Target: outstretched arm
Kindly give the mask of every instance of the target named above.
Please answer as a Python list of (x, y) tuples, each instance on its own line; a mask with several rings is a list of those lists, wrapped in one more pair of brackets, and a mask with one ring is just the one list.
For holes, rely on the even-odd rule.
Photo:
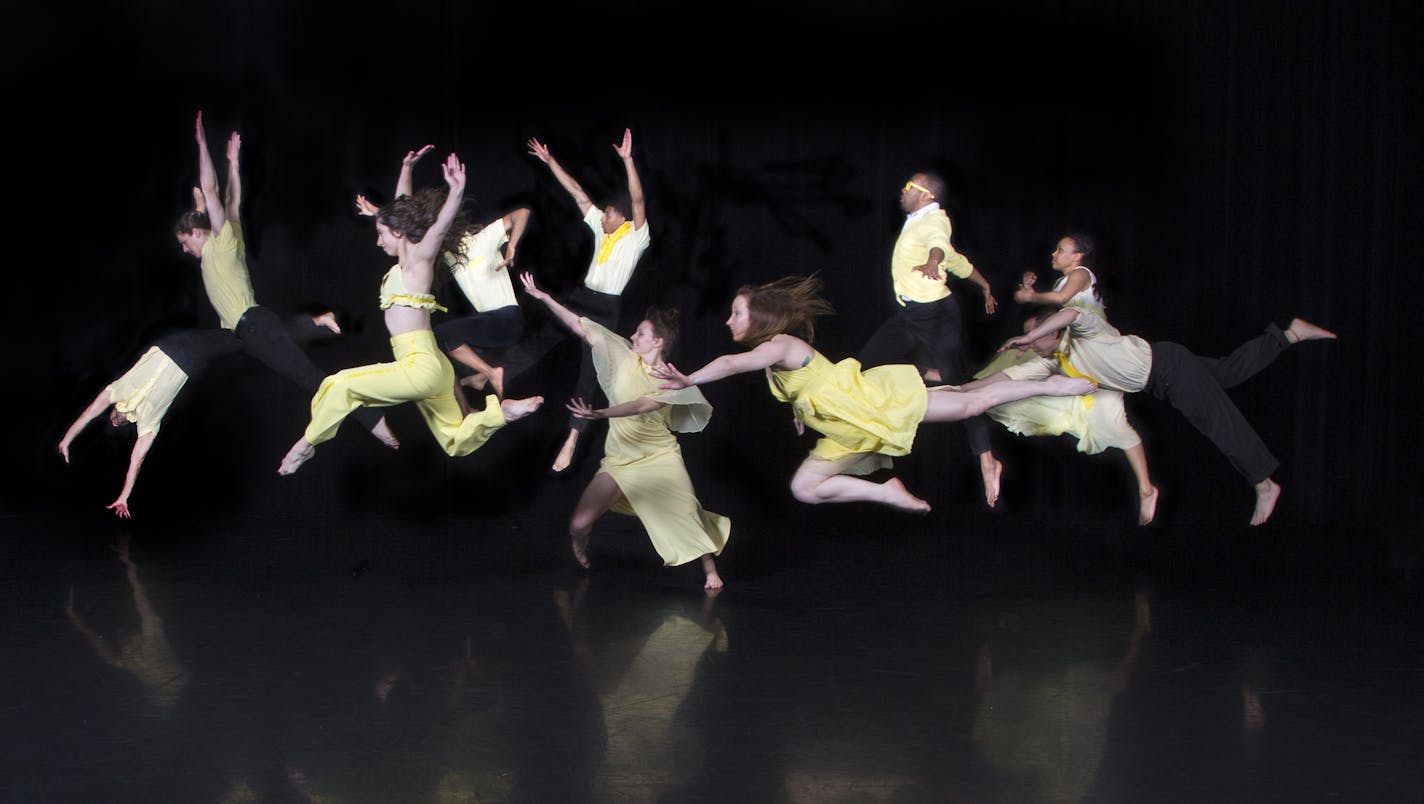
[(992, 292), (991, 286), (987, 280), (977, 268), (971, 268), (970, 274), (964, 278), (968, 281), (979, 286), (984, 298), (984, 307), (986, 314), (993, 314), (996, 310), (997, 306), (997, 302)]
[(642, 186), (632, 156), (632, 138), (631, 129), (625, 129), (622, 145), (614, 145), (615, 150), (623, 161), (627, 175), (628, 189), (631, 201), (634, 229), (640, 229), (646, 224), (645, 201)]
[(529, 153), (545, 163), (559, 182), (572, 197), (582, 215), (586, 215), (593, 205), (581, 186), (566, 172), (552, 155), (547, 146), (541, 143), (536, 138), (532, 138), (528, 141)]
[(652, 375), (665, 381), (659, 387), (674, 390), (709, 383), (732, 375), (770, 368), (786, 358), (789, 347), (788, 343), (779, 336), (763, 343), (746, 353), (722, 355), (691, 374), (682, 374), (671, 362), (651, 371)]
[(227, 145), (226, 157), (228, 161), (228, 173), (226, 191), (224, 199), (224, 211), (227, 219), (240, 222), (241, 184), (239, 166), (239, 157), (241, 142), (239, 132), (232, 132)]
[(645, 396), (634, 400), (607, 408), (601, 409), (594, 409), (581, 398), (572, 399), (566, 406), (575, 418), (594, 420), (632, 416), (658, 410), (667, 404)]
[(427, 153), (434, 148), (433, 144), (428, 144), (416, 151), (409, 151), (403, 159), (395, 190), (395, 197), (408, 196), (413, 195), (413, 166)]
[(1035, 327), (1025, 334), (1009, 340), (999, 351), (1005, 351), (1011, 348), (1024, 349), (1029, 347), (1034, 341), (1043, 336), (1057, 331), (1069, 325), (1078, 318), (1079, 311), (1073, 308), (1064, 308), (1041, 321)]
[(527, 294), (545, 304), (549, 309), (562, 324), (583, 340), (587, 341), (587, 334), (581, 322), (580, 318), (565, 307), (546, 292), (536, 286), (532, 272), (524, 272), (520, 277)]
[(507, 232), (508, 238), (505, 257), (494, 269), (496, 272), (514, 265), (517, 246), (524, 234), (531, 214), (528, 208), (520, 208), (510, 212), (503, 217), (501, 222)]
[(59, 451), (66, 463), (70, 461), (69, 448), (75, 437), (93, 420), (101, 415), (111, 405), (107, 386), (80, 415), (70, 427), (63, 437), (58, 447)]
[(118, 498), (106, 508), (113, 510), (117, 517), (126, 518), (131, 518), (128, 501), (143, 462), (155, 438), (155, 433), (149, 432), (138, 436), (132, 451), (124, 485)]
[(202, 118), (202, 112), (198, 111), (196, 118), (194, 135), (199, 149), (199, 185), (204, 197), (206, 211), (208, 215), (211, 228), (215, 234), (220, 231), (226, 220), (225, 208), (219, 197), (216, 173), (208, 148)]

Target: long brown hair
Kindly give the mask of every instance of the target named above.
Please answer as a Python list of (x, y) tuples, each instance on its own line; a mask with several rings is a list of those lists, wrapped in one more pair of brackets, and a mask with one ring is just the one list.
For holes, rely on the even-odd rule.
[[(403, 195), (381, 207), (377, 213), (375, 220), (395, 232), (400, 232), (409, 243), (421, 243), (429, 229), (436, 221), (448, 194), (447, 188), (428, 188), (417, 191), (413, 196)], [(477, 231), (479, 227), (470, 224), (462, 206), (441, 242), (441, 251), (455, 255), (458, 261), (464, 258), (462, 238), (473, 230)]]
[(749, 325), (741, 340), (744, 345), (754, 347), (781, 333), (797, 336), (810, 343), (814, 340), (815, 318), (835, 313), (832, 305), (820, 295), (824, 285), (818, 275), (790, 276), (759, 286), (743, 285), (735, 295), (746, 298), (749, 316)]

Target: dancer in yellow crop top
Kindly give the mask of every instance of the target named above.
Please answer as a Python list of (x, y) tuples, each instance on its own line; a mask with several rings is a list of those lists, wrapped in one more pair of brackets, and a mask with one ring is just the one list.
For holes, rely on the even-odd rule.
[(399, 263), (387, 273), (381, 288), (381, 303), (395, 361), (347, 369), (325, 378), (312, 401), (312, 419), (304, 434), (287, 453), (278, 470), (283, 475), (291, 474), (315, 454), (315, 446), (333, 437), (344, 418), (357, 408), (415, 402), (428, 426), (448, 455), (457, 456), (471, 453), (506, 423), (526, 416), (542, 403), (542, 397), (503, 401), (489, 395), (484, 410), (466, 414), (458, 401), (454, 370), (435, 342), (430, 319), (430, 309), (441, 309), (430, 292), (434, 283), (434, 264), (458, 214), (465, 185), (465, 167), (453, 153), (442, 166), (448, 191), (441, 200), (439, 190), (428, 190), (412, 196), (405, 185), (397, 188), (406, 191), (376, 214), (377, 246)]
[(897, 477), (878, 484), (851, 475), (865, 474), (888, 465), (887, 457), (909, 454), (918, 426), (923, 422), (959, 421), (983, 413), (993, 406), (1035, 395), (1076, 395), (1093, 392), (1091, 381), (1062, 377), (1053, 385), (1031, 382), (998, 383), (970, 393), (947, 388), (927, 391), (914, 365), (886, 365), (862, 371), (858, 362), (850, 358), (834, 364), (811, 347), (815, 318), (832, 312), (831, 305), (820, 296), (821, 281), (813, 277), (788, 277), (762, 286), (743, 286), (734, 298), (727, 324), (734, 341), (752, 348), (748, 353), (720, 356), (692, 374), (683, 374), (670, 364), (655, 373), (668, 389), (683, 388), (750, 371), (765, 370), (775, 397), (792, 404), (798, 433), (808, 426), (823, 436), (795, 474), (790, 485), (796, 499), (808, 503), (870, 501), (913, 512), (929, 512), (930, 503), (911, 494)]

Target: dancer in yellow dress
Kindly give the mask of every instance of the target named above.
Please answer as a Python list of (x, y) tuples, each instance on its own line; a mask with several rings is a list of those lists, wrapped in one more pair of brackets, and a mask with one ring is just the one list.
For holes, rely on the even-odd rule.
[(312, 418), (303, 436), (291, 447), (277, 471), (285, 476), (293, 473), (315, 454), (315, 446), (334, 437), (344, 417), (364, 406), (387, 406), (413, 400), (444, 451), (451, 456), (469, 455), (507, 422), (528, 415), (542, 404), (542, 397), (500, 401), (495, 395), (487, 396), (485, 409), (464, 415), (457, 400), (454, 369), (437, 345), (431, 326), (430, 311), (439, 308), (432, 293), (435, 258), (443, 251), (458, 250), (458, 246), (444, 244), (459, 211), (465, 185), (465, 167), (453, 153), (442, 166), (448, 189), (442, 203), (437, 191), (423, 191), (413, 196), (401, 196), (380, 209), (376, 217), (377, 245), (388, 255), (400, 260), (388, 273), (381, 286), (381, 302), (396, 361), (343, 370), (326, 378), (312, 401)]
[(611, 407), (594, 409), (580, 397), (567, 404), (572, 415), (583, 420), (610, 419), (604, 456), (599, 469), (578, 502), (570, 522), (571, 547), (579, 564), (588, 567), (587, 546), (592, 525), (608, 510), (638, 516), (665, 565), (674, 566), (701, 559), (707, 590), (723, 587), (713, 557), (723, 552), (730, 530), (730, 519), (704, 510), (697, 499), (673, 432), (700, 432), (711, 416), (711, 407), (698, 389), (662, 390), (652, 373), (665, 365), (663, 358), (677, 336), (676, 312), (651, 309), (628, 341), (586, 317), (579, 317), (536, 286), (532, 273), (520, 277), (529, 295), (543, 302), (561, 323), (589, 344), (598, 381)]
[(997, 383), (978, 391), (961, 391), (945, 387), (927, 391), (914, 365), (887, 365), (863, 371), (853, 358), (833, 364), (811, 346), (815, 318), (833, 312), (829, 303), (820, 296), (821, 284), (819, 278), (794, 276), (759, 286), (742, 286), (734, 299), (727, 325), (734, 341), (752, 348), (748, 353), (720, 356), (692, 374), (683, 374), (670, 364), (654, 372), (668, 389), (686, 388), (743, 372), (766, 370), (774, 397), (792, 404), (798, 432), (809, 426), (823, 436), (792, 478), (791, 489), (796, 499), (808, 503), (870, 501), (913, 512), (929, 512), (930, 503), (911, 494), (897, 477), (878, 484), (851, 475), (864, 475), (889, 465), (888, 457), (909, 454), (920, 422), (960, 421), (1000, 404), (1035, 395), (1079, 395), (1094, 391), (1091, 381), (1061, 377), (1049, 385), (1030, 382)]

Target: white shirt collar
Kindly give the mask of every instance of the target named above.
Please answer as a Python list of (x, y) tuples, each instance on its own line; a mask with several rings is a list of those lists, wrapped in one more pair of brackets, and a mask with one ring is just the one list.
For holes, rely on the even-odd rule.
[(906, 216), (906, 224), (918, 218), (941, 209), (937, 201), (933, 201)]

